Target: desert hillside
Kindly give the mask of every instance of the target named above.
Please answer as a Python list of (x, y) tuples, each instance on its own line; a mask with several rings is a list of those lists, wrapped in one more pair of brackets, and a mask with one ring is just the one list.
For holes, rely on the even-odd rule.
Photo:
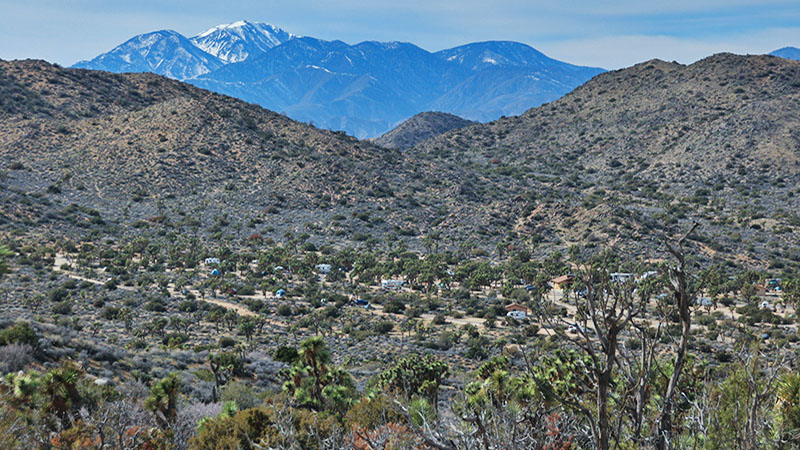
[(556, 102), (529, 110), (523, 115), (453, 131), (420, 144), (415, 151), (422, 157), (496, 174), (495, 183), (506, 184), (515, 192), (515, 229), (573, 243), (613, 241), (629, 242), (652, 237), (669, 225), (695, 220), (704, 225), (708, 255), (725, 255), (730, 258), (747, 257), (760, 264), (797, 264), (800, 258), (793, 247), (800, 224), (798, 194), (800, 175), (800, 63), (770, 56), (740, 56), (720, 53), (688, 66), (655, 60), (629, 68), (602, 74)]
[(462, 128), (471, 124), (475, 123), (452, 114), (439, 112), (425, 112), (414, 115), (390, 131), (379, 137), (371, 140), (376, 144), (386, 148), (399, 149), (403, 149), (411, 147), (423, 141), (440, 135), (448, 131), (455, 129)]
[[(151, 74), (114, 74), (56, 67), (36, 60), (0, 63), (3, 91), (0, 151), (6, 170), (3, 215), (50, 229), (75, 225), (60, 212), (71, 203), (96, 210), (103, 219), (133, 233), (132, 224), (157, 218), (178, 227), (194, 227), (202, 236), (258, 233), (278, 240), (288, 233), (307, 233), (316, 244), (369, 242), (390, 247), (401, 242), (420, 250), (425, 236), (436, 236), (441, 247), (455, 249), (464, 241), (490, 252), (526, 247), (542, 255), (577, 244), (594, 246), (604, 241), (646, 258), (658, 256), (662, 233), (700, 221), (703, 258), (777, 268), (797, 266), (798, 215), (800, 62), (773, 57), (718, 54), (688, 66), (654, 60), (626, 69), (602, 74), (559, 101), (495, 122), (456, 129), (400, 152), (308, 126), (262, 108)], [(435, 129), (428, 115), (411, 121)]]

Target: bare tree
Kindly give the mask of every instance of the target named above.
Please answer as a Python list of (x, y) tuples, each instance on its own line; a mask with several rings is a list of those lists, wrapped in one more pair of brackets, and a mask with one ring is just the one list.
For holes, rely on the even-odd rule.
[[(516, 450), (539, 449), (564, 449), (573, 448), (573, 444), (583, 448), (589, 441), (588, 430), (583, 429), (576, 418), (560, 407), (546, 407), (543, 403), (533, 402), (523, 405), (506, 402), (489, 402), (479, 408), (469, 407), (466, 400), (463, 396), (454, 400), (449, 412), (438, 416), (422, 414), (402, 402), (395, 401), (396, 408), (404, 416), (409, 427), (423, 441), (419, 447), (440, 450), (460, 450), (475, 449), (492, 450), (499, 449)], [(376, 445), (370, 448), (381, 448)]]
[(153, 416), (138, 403), (128, 398), (124, 397), (118, 400), (104, 403), (96, 410), (90, 414), (85, 408), (80, 411), (81, 417), (85, 423), (94, 429), (100, 441), (100, 448), (129, 449), (136, 449), (140, 447), (147, 436), (147, 431), (157, 426)]
[[(279, 443), (250, 442), (251, 446), (256, 449), (271, 450), (302, 450), (307, 447), (300, 440), (296, 426), (296, 420), (293, 409), (284, 402), (278, 402), (264, 406), (271, 411), (271, 415), (274, 419), (272, 426), (276, 429), (281, 438)], [(347, 447), (346, 444), (347, 439), (342, 430), (337, 428), (329, 434), (323, 435), (316, 429), (311, 424), (303, 432), (308, 438), (316, 441), (314, 447), (323, 450), (339, 450)]]
[(201, 403), (197, 402), (184, 406), (178, 410), (175, 421), (172, 427), (173, 435), (173, 443), (176, 450), (184, 450), (188, 449), (188, 442), (195, 434), (199, 421), (204, 418), (217, 416), (222, 410), (222, 403)]
[(12, 448), (20, 442), (20, 438), (23, 434), (25, 429), (25, 422), (23, 417), (16, 415), (12, 407), (9, 403), (7, 398), (0, 396), (0, 448)]
[(622, 402), (625, 414), (618, 414), (616, 423), (617, 436), (621, 435), (622, 421), (627, 418), (630, 429), (630, 440), (644, 447), (646, 411), (650, 396), (651, 383), (654, 372), (654, 365), (658, 351), (660, 334), (663, 322), (659, 321), (654, 328), (647, 320), (638, 322), (632, 322), (632, 326), (627, 333), (630, 337), (637, 339), (640, 346), (638, 350), (621, 343), (619, 351), (619, 374), (625, 381), (625, 390), (623, 394), (626, 400)]
[[(610, 254), (604, 254), (589, 263), (578, 265), (576, 279), (586, 297), (576, 314), (576, 321), (569, 325), (570, 334), (562, 331), (567, 323), (562, 317), (547, 313), (554, 308), (543, 308), (542, 322), (548, 324), (548, 329), (563, 339), (567, 340), (589, 358), (580, 363), (585, 376), (579, 378), (583, 389), (559, 391), (553, 388), (551, 383), (537, 374), (532, 364), (528, 362), (529, 369), (541, 390), (558, 399), (560, 403), (582, 416), (589, 425), (596, 447), (601, 450), (609, 450), (614, 426), (611, 422), (610, 412), (612, 376), (622, 360), (619, 355), (620, 339), (631, 327), (635, 320), (644, 315), (649, 297), (649, 290), (638, 290), (633, 279), (624, 282), (612, 281), (609, 271), (612, 261)], [(582, 398), (584, 392), (591, 392), (594, 398), (594, 408), (588, 408)], [(629, 396), (618, 396), (613, 400), (617, 407), (624, 408)]]
[(676, 350), (673, 366), (673, 371), (671, 375), (665, 392), (662, 397), (662, 403), (659, 415), (657, 419), (657, 426), (656, 449), (661, 450), (669, 448), (673, 430), (674, 403), (679, 381), (682, 373), (686, 358), (691, 328), (691, 318), (692, 308), (695, 304), (696, 292), (690, 283), (690, 277), (687, 273), (687, 263), (683, 247), (687, 238), (699, 225), (696, 221), (689, 231), (679, 239), (674, 246), (665, 240), (666, 248), (675, 260), (675, 265), (668, 267), (668, 285), (672, 293), (678, 313), (681, 327), (680, 341)]
[(780, 351), (773, 352), (771, 357), (763, 353), (759, 346), (755, 345), (748, 349), (744, 349), (738, 353), (737, 357), (742, 367), (747, 394), (746, 403), (746, 420), (743, 434), (744, 438), (742, 443), (744, 448), (756, 450), (763, 447), (761, 438), (766, 436), (771, 424), (770, 416), (762, 409), (767, 405), (775, 405), (776, 383), (780, 375), (785, 372), (788, 366), (785, 353)]

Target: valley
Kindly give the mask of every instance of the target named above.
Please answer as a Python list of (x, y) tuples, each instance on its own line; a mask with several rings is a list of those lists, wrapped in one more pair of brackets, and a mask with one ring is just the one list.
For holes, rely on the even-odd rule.
[[(738, 438), (790, 447), (796, 443), (798, 315), (800, 300), (800, 134), (800, 62), (774, 56), (717, 54), (687, 65), (656, 60), (598, 74), (568, 93), (484, 124), (437, 111), (416, 115), (376, 140), (360, 140), (343, 132), (325, 130), (230, 96), (199, 88), (208, 74), (227, 73), (235, 64), (259, 64), (246, 45), (214, 46), (209, 34), (182, 42), (227, 62), (193, 72), (122, 73), (63, 68), (40, 60), (0, 61), (0, 371), (0, 448), (255, 448), (603, 448), (734, 448)], [(277, 37), (256, 42), (264, 52), (316, 51), (313, 41), (268, 29)], [(452, 58), (472, 71), (483, 63), (463, 48), (418, 58)], [(407, 45), (361, 43), (375, 50), (420, 52)], [(326, 41), (348, 53), (356, 46)], [(191, 75), (191, 84), (172, 79)]]

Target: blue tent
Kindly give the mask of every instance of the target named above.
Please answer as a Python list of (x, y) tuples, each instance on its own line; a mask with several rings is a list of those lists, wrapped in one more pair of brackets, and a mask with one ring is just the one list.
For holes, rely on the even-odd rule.
[(222, 275), (221, 274), (221, 273), (218, 269), (214, 269), (211, 273), (211, 275), (218, 276)]
[(276, 291), (275, 296), (277, 297), (281, 297), (285, 295), (286, 293), (287, 292), (283, 289), (280, 289)]

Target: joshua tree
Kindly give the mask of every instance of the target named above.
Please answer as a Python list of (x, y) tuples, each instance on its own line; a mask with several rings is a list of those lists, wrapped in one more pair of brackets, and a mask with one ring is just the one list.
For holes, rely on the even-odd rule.
[(250, 342), (253, 335), (256, 329), (256, 326), (252, 319), (248, 318), (240, 319), (239, 328), (240, 332), (245, 335), (247, 342)]
[(399, 360), (396, 365), (384, 372), (379, 377), (378, 386), (390, 392), (400, 395), (408, 401), (415, 397), (421, 397), (427, 399), (432, 406), (436, 409), (438, 402), (438, 393), (440, 385), (449, 372), (447, 364), (439, 360), (432, 355), (428, 354), (423, 356), (417, 355), (410, 355)]
[(145, 407), (155, 413), (158, 420), (162, 427), (166, 427), (173, 422), (177, 412), (177, 398), (180, 391), (181, 383), (180, 378), (177, 372), (173, 372), (153, 385), (150, 390), (150, 394), (145, 402)]
[(8, 258), (14, 254), (4, 245), (0, 245), (0, 277), (7, 273), (9, 268), (7, 261)]

